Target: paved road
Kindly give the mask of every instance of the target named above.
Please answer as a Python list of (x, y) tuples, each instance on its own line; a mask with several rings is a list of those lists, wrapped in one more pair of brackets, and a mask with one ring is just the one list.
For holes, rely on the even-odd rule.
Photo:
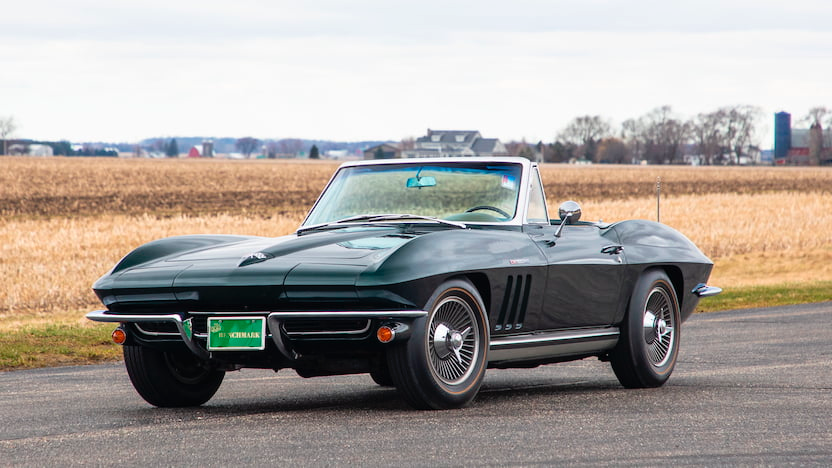
[(736, 465), (832, 465), (832, 302), (805, 306), (725, 312), (694, 316), (683, 329), (681, 355), (675, 373), (662, 389), (626, 390), (619, 386), (607, 364), (592, 360), (547, 366), (530, 370), (495, 370), (488, 373), (483, 390), (473, 405), (457, 411), (423, 412), (409, 410), (392, 390), (376, 387), (367, 375), (303, 379), (290, 372), (247, 370), (229, 374), (218, 394), (207, 406), (195, 409), (156, 409), (145, 404), (134, 392), (121, 365), (105, 365), (0, 373), (0, 465), (29, 466), (80, 465), (230, 465), (234, 464), (367, 465), (551, 465), (555, 464), (618, 465)]

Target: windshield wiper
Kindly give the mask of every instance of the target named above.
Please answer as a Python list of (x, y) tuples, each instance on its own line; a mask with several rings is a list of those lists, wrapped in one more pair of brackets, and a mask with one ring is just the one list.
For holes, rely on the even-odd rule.
[(452, 226), (462, 229), (468, 228), (464, 223), (446, 220), (434, 217), (409, 214), (375, 214), (373, 215), (359, 215), (345, 218), (332, 222), (299, 228), (296, 233), (300, 235), (305, 232), (322, 229), (344, 227), (357, 224), (366, 223), (383, 222), (401, 220), (410, 220), (425, 221)]

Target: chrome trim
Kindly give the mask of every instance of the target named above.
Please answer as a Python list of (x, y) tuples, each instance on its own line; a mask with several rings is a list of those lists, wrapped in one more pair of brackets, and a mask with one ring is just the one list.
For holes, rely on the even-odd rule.
[(295, 332), (290, 332), (286, 330), (285, 323), (281, 322), (281, 330), (289, 336), (309, 336), (332, 335), (360, 335), (366, 333), (370, 330), (371, 324), (370, 319), (366, 319), (366, 325), (363, 329), (357, 330), (328, 331)]
[(348, 167), (372, 165), (397, 165), (436, 164), (454, 162), (466, 163), (477, 162), (505, 163), (521, 165), (521, 179), (518, 193), (517, 206), (514, 217), (506, 222), (467, 222), (470, 225), (522, 226), (525, 219), (528, 202), (528, 190), (523, 190), (523, 186), (528, 183), (531, 172), (532, 162), (526, 158), (505, 156), (507, 157), (471, 157), (403, 158), (383, 160), (362, 160), (346, 162), (340, 165), (333, 174), (300, 225), (301, 230), (306, 228), (305, 224), (309, 216), (315, 209), (320, 201), (322, 196), (329, 188), (332, 182), (340, 170)]
[(492, 337), (488, 358), (489, 362), (546, 358), (606, 351), (613, 348), (617, 344), (620, 332), (617, 327), (602, 328), (582, 330), (573, 330), (505, 337)]
[(279, 320), (301, 318), (324, 318), (359, 319), (363, 318), (370, 319), (418, 318), (427, 316), (428, 312), (420, 310), (398, 310), (394, 311), (290, 311), (272, 312), (268, 314), (269, 318), (274, 317)]
[(140, 333), (151, 336), (179, 336), (179, 332), (155, 332), (146, 330), (139, 325), (139, 323), (134, 323), (135, 327)]
[(719, 294), (723, 291), (720, 287), (709, 286), (704, 283), (699, 283), (691, 292), (699, 297), (709, 297), (714, 296)]
[(210, 357), (208, 351), (196, 344), (192, 339), (188, 337), (184, 329), (182, 317), (177, 314), (161, 314), (157, 315), (151, 314), (143, 315), (131, 314), (117, 314), (104, 310), (98, 310), (86, 314), (86, 318), (93, 321), (109, 323), (128, 323), (151, 322), (173, 322), (176, 326), (180, 336), (188, 348), (199, 358), (207, 360)]

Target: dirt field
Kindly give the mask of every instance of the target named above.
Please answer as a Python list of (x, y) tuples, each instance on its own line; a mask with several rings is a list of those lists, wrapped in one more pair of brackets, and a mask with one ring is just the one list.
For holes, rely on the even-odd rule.
[[(5, 283), (0, 292), (0, 330), (53, 320), (83, 324), (83, 312), (98, 306), (89, 286), (130, 249), (155, 238), (190, 233), (226, 233), (276, 236), (293, 232), (338, 164), (322, 162), (252, 161), (137, 160), (64, 158), (34, 159), (1, 157), (0, 164), (0, 276)], [(832, 168), (720, 168), (544, 165), (542, 170), (551, 216), (556, 216), (557, 204), (570, 198), (582, 204), (584, 220), (656, 219), (655, 189), (657, 176), (662, 180), (662, 222), (681, 230), (717, 263), (711, 282), (724, 287), (832, 280)]]

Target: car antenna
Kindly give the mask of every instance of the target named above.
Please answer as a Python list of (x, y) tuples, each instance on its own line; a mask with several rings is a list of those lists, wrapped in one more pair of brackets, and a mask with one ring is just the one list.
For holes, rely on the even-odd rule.
[(656, 189), (657, 205), (656, 203), (657, 211), (657, 222), (661, 223), (660, 218), (660, 210), (661, 188), (661, 178), (659, 175), (657, 178), (656, 185)]

